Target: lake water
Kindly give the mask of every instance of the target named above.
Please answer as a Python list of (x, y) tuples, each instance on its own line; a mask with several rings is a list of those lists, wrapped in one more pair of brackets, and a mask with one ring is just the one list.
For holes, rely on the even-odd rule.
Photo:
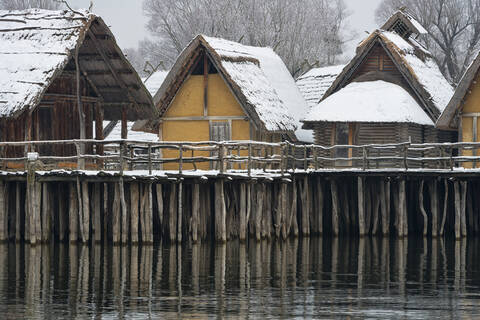
[(0, 246), (0, 319), (7, 319), (117, 319), (234, 318), (238, 319), (321, 318), (340, 318), (419, 319), (450, 318), (476, 319), (480, 317), (480, 241), (475, 239), (461, 241), (447, 240), (343, 239), (311, 238), (284, 242), (268, 241), (257, 243), (252, 241), (245, 245), (234, 242), (223, 245), (208, 244), (173, 246), (168, 245), (115, 247), (106, 245), (85, 246), (62, 244), (35, 246), (8, 244)]

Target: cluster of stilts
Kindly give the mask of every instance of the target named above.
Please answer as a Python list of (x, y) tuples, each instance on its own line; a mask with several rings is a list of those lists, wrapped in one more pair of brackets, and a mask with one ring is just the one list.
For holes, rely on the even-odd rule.
[(298, 173), (278, 178), (257, 179), (242, 177), (236, 179), (221, 177), (206, 179), (201, 178), (149, 180), (118, 178), (102, 181), (100, 177), (73, 177), (68, 180), (55, 181), (32, 176), (22, 179), (0, 181), (0, 241), (8, 240), (25, 241), (32, 244), (53, 239), (72, 242), (109, 241), (113, 243), (149, 243), (162, 239), (171, 242), (214, 240), (221, 242), (234, 239), (244, 241), (251, 237), (255, 240), (327, 234), (332, 236), (349, 235), (376, 235), (404, 237), (413, 234), (436, 236), (453, 235), (457, 238), (478, 233), (480, 226), (480, 201), (476, 195), (479, 182), (436, 177), (335, 175)]

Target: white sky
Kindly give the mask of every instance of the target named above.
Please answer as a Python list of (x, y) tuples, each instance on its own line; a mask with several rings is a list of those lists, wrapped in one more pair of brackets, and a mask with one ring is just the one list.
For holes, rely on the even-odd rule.
[[(142, 8), (143, 0), (93, 0), (94, 4), (93, 11), (102, 17), (111, 28), (121, 48), (138, 47), (138, 41), (148, 36), (145, 27), (147, 20), (143, 15)], [(373, 31), (376, 27), (374, 19), (374, 12), (381, 0), (344, 0), (348, 7), (351, 13), (348, 23), (351, 30), (356, 31), (357, 37), (352, 42), (348, 44), (346, 55), (349, 56), (353, 55), (353, 50), (358, 42), (365, 37), (364, 31)], [(91, 0), (69, 0), (69, 3), (76, 8), (87, 8)]]

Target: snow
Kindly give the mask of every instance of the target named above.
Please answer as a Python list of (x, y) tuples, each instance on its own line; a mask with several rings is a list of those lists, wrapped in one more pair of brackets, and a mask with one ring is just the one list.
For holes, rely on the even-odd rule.
[(203, 36), (208, 45), (212, 47), (222, 60), (222, 65), (233, 79), (240, 87), (247, 100), (257, 111), (261, 120), (265, 123), (267, 130), (294, 130), (299, 141), (313, 142), (313, 132), (301, 129), (300, 119), (308, 112), (308, 106), (289, 71), (279, 56), (270, 48), (248, 46), (222, 39)]
[(153, 97), (157, 92), (161, 86), (169, 72), (167, 71), (161, 70), (157, 70), (149, 76), (141, 80), (144, 82), (144, 83), (147, 89)]
[[(128, 135), (126, 139), (138, 141), (153, 142), (159, 142), (159, 138), (158, 135), (150, 133), (131, 130), (135, 122), (127, 122), (127, 130)], [(107, 141), (116, 141), (121, 140), (121, 123), (120, 120), (105, 139)], [(109, 121), (104, 121), (103, 125), (104, 129), (109, 123)]]
[(344, 65), (339, 65), (335, 66), (331, 66), (312, 69), (297, 79), (296, 83), (299, 89), (310, 108), (316, 106), (320, 101), (325, 93), (330, 87), (337, 77), (340, 74), (344, 67)]
[(94, 16), (83, 10), (81, 15), (67, 11), (54, 11), (35, 9), (21, 11), (8, 11), (0, 10), (0, 117), (7, 117), (12, 116), (26, 107), (34, 107), (41, 94), (46, 90), (56, 71), (66, 65), (69, 59), (70, 52), (74, 49), (79, 38), (82, 29)]
[(401, 87), (395, 84), (379, 80), (378, 81), (358, 82), (351, 83), (344, 88), (331, 95), (314, 107), (305, 117), (305, 121), (352, 122), (411, 123), (416, 123), (422, 125), (434, 125), (432, 121), (410, 94)]
[(417, 30), (419, 33), (420, 34), (427, 34), (428, 32), (414, 17), (409, 14), (405, 12), (402, 12), (409, 20), (412, 24)]
[(396, 47), (403, 58), (406, 64), (413, 73), (413, 75), (430, 95), (433, 103), (441, 114), (446, 107), (454, 93), (454, 88), (450, 85), (441, 72), (437, 64), (428, 52), (423, 59), (422, 59), (416, 55), (416, 48), (411, 44), (397, 34), (392, 32), (385, 31), (381, 31), (381, 35), (385, 37), (389, 41)]

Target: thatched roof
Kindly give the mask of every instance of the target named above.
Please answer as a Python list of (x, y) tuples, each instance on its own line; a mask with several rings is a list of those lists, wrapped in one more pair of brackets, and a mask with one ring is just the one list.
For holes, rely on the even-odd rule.
[(310, 70), (298, 78), (297, 77), (296, 83), (299, 89), (310, 108), (316, 106), (326, 92), (339, 74), (340, 74), (343, 69), (345, 65), (338, 65), (334, 66), (330, 66), (324, 67), (314, 68)]
[[(419, 35), (428, 34), (428, 31), (410, 14), (405, 10), (398, 10), (390, 17), (380, 29), (392, 31), (392, 30), (396, 29), (399, 31), (400, 28), (405, 28), (406, 36), (410, 36), (412, 34)], [(402, 26), (401, 24), (405, 24)]]
[(355, 72), (364, 60), (370, 51), (376, 44), (380, 44), (384, 49), (409, 85), (424, 110), (430, 117), (435, 122), (445, 108), (449, 100), (453, 94), (453, 88), (448, 82), (442, 74), (431, 54), (412, 38), (405, 39), (394, 32), (382, 30), (377, 30), (372, 33), (363, 41), (359, 45), (355, 56), (339, 75), (322, 98), (325, 99), (342, 88), (350, 82)]
[(437, 121), (436, 126), (441, 129), (455, 129), (458, 127), (458, 123), (455, 119), (457, 115), (461, 110), (462, 104), (470, 88), (477, 77), (480, 69), (480, 51), (467, 69), (459, 83), (455, 92), (445, 109)]
[(106, 119), (120, 119), (120, 106), (127, 104), (132, 105), (127, 110), (127, 117), (132, 120), (150, 118), (156, 114), (152, 98), (144, 86), (141, 80), (116, 43), (115, 39), (109, 28), (100, 17), (86, 11), (77, 12), (31, 9), (20, 11), (0, 11), (0, 117), (17, 117), (25, 111), (36, 108), (51, 84), (65, 71), (76, 70), (72, 59), (77, 48), (79, 52), (79, 60), (81, 71), (104, 105)]
[(154, 97), (155, 104), (159, 109), (161, 115), (165, 113), (180, 87), (190, 74), (193, 66), (200, 54), (205, 52), (225, 81), (246, 113), (258, 129), (279, 132), (291, 132), (297, 129), (300, 125), (297, 115), (306, 113), (307, 105), (294, 81), (280, 57), (270, 48), (253, 47), (222, 39), (199, 35), (183, 50), (160, 88)]

